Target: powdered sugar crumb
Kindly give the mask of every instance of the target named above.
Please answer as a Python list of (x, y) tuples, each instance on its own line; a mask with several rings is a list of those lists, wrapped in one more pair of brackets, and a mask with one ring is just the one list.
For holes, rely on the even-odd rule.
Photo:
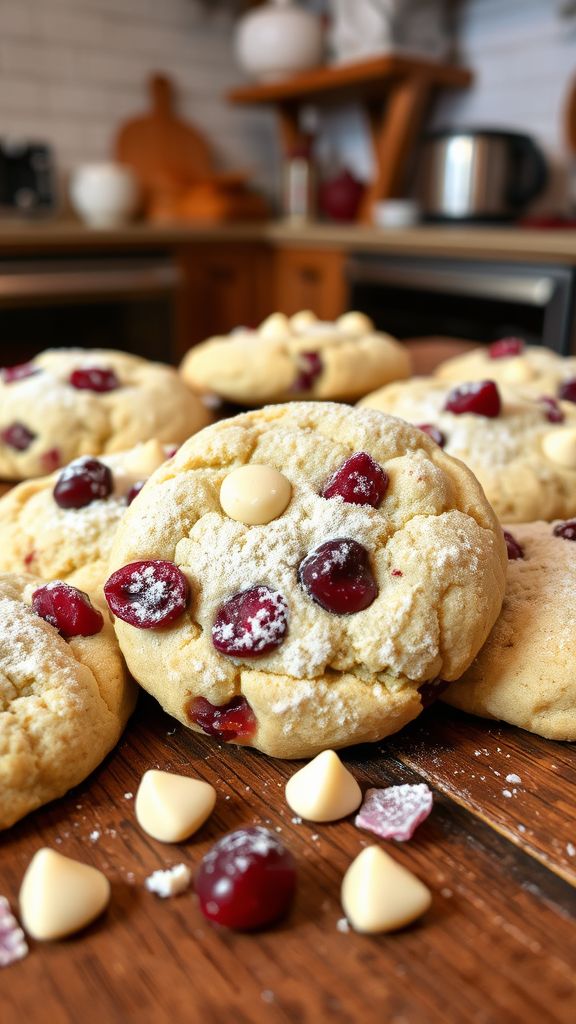
[(0, 896), (0, 967), (4, 967), (25, 957), (29, 952), (24, 933), (18, 922), (12, 913), (8, 901), (4, 896)]
[(511, 773), (506, 776), (505, 781), (511, 784), (516, 785), (521, 785), (522, 781), (521, 777), (517, 774)]
[(342, 933), (346, 933), (350, 931), (350, 926), (347, 918), (343, 917), (337, 921), (336, 927), (338, 931)]
[(101, 832), (97, 829), (95, 829), (89, 834), (89, 838), (91, 842), (97, 842), (101, 836)]
[(185, 864), (181, 863), (167, 869), (158, 869), (145, 879), (145, 886), (147, 890), (155, 894), (161, 898), (167, 898), (180, 894), (188, 889), (191, 881), (192, 874), (190, 869)]
[(569, 842), (566, 845), (566, 852), (569, 857), (573, 857), (576, 856), (576, 847), (573, 843)]

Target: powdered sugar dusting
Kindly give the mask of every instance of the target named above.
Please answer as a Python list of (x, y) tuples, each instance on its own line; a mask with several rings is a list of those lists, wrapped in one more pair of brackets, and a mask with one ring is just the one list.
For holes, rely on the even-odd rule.
[(185, 864), (181, 863), (167, 869), (158, 869), (145, 879), (145, 886), (147, 890), (155, 894), (161, 898), (166, 898), (181, 894), (189, 888), (192, 876), (191, 870)]
[(355, 819), (355, 825), (372, 832), (382, 838), (403, 841), (409, 840), (418, 826), (426, 819), (432, 810), (433, 802), (432, 792), (424, 782), (416, 785), (407, 784), (389, 787), (385, 789), (372, 788), (367, 791), (361, 808)]
[(5, 967), (25, 957), (29, 952), (24, 933), (11, 911), (8, 901), (4, 896), (0, 896), (0, 967)]

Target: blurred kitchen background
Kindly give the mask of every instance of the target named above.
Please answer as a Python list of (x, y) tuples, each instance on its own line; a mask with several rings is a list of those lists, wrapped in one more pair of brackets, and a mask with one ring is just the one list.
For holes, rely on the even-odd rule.
[(426, 348), (487, 341), (511, 333), (564, 352), (575, 351), (576, 237), (576, 0), (274, 0), (268, 3), (209, 0), (0, 0), (0, 363), (19, 362), (48, 345), (111, 346), (177, 362), (191, 344), (240, 324), (256, 324), (276, 308), (290, 314), (304, 307), (329, 320), (350, 307), (363, 309), (382, 327), (412, 343), (426, 369)]

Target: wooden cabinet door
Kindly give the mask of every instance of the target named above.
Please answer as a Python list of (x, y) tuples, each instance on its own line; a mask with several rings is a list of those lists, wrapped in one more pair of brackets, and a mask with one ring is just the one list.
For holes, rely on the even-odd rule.
[(332, 320), (345, 312), (347, 292), (344, 276), (344, 252), (336, 249), (280, 248), (275, 255), (275, 305), (278, 310), (290, 315), (300, 310), (309, 309), (321, 319)]
[(180, 355), (184, 354), (191, 345), (218, 334), (227, 334), (237, 326), (256, 326), (268, 312), (266, 298), (270, 296), (271, 278), (271, 257), (267, 246), (260, 243), (238, 243), (222, 240), (221, 242), (182, 246), (179, 261), (185, 280), (180, 303), (178, 331)]

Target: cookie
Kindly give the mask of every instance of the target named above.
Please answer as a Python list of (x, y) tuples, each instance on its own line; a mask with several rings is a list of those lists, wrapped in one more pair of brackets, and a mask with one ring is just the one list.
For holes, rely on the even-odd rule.
[(574, 402), (576, 398), (576, 357), (563, 357), (550, 349), (539, 346), (527, 346), (522, 340), (515, 338), (504, 338), (488, 346), (479, 347), (463, 355), (448, 359), (437, 367), (434, 375), (442, 380), (457, 383), (487, 379), (520, 388), (523, 392), (537, 397), (544, 395)]
[(195, 390), (212, 392), (224, 399), (247, 406), (298, 399), (353, 401), (378, 386), (389, 381), (408, 377), (410, 373), (410, 357), (404, 346), (389, 335), (376, 331), (371, 321), (361, 313), (347, 313), (333, 323), (319, 321), (310, 311), (303, 311), (289, 318), (279, 313), (271, 315), (257, 330), (239, 329), (224, 337), (215, 337), (189, 350), (181, 365), (181, 374), (186, 383)]
[(576, 523), (548, 523), (540, 522), (513, 525), (509, 540), (510, 557), (506, 593), (501, 613), (481, 651), (461, 679), (445, 692), (442, 698), (457, 708), (487, 718), (498, 719), (550, 739), (576, 741), (576, 670), (574, 660), (573, 625), (576, 612)]
[(128, 452), (96, 457), (82, 456), (54, 474), (21, 482), (0, 499), (0, 572), (29, 572), (48, 580), (58, 578), (90, 592), (97, 591), (106, 579), (109, 557), (115, 533), (128, 505), (136, 495), (146, 479), (175, 449), (150, 440), (136, 446)]
[(275, 757), (309, 757), (324, 749), (383, 738), (417, 716), (436, 678), (456, 679), (482, 645), (500, 609), (505, 583), (506, 553), (501, 530), (472, 473), (414, 427), (378, 413), (329, 403), (288, 403), (227, 419), (185, 443), (168, 465), (158, 468), (118, 529), (110, 563), (112, 574), (104, 589), (130, 671), (169, 713), (186, 725), (222, 739), (251, 745)]
[(538, 399), (520, 395), (515, 389), (489, 381), (453, 386), (432, 378), (419, 378), (404, 383), (392, 384), (366, 397), (359, 405), (401, 417), (423, 428), (433, 436), (448, 454), (462, 460), (474, 471), (501, 522), (523, 522), (540, 518), (547, 519), (564, 518), (576, 514), (576, 408), (572, 403)]
[(45, 475), (83, 454), (97, 455), (125, 450), (142, 441), (154, 438), (167, 443), (179, 443), (208, 423), (211, 418), (202, 402), (191, 394), (171, 367), (113, 350), (62, 349), (45, 351), (27, 364), (6, 368), (0, 375), (0, 479), (15, 480)]
[[(62, 795), (87, 777), (115, 745), (134, 706), (136, 689), (128, 680), (111, 624), (84, 600), (84, 628), (99, 629), (91, 635), (63, 638), (55, 627), (35, 612), (31, 605), (34, 595), (44, 582), (31, 576), (3, 575), (0, 579), (0, 688), (2, 696), (0, 715), (0, 828), (6, 828), (34, 809)], [(48, 601), (54, 601), (54, 584), (49, 584)], [(59, 606), (58, 615), (67, 613), (65, 604)]]

